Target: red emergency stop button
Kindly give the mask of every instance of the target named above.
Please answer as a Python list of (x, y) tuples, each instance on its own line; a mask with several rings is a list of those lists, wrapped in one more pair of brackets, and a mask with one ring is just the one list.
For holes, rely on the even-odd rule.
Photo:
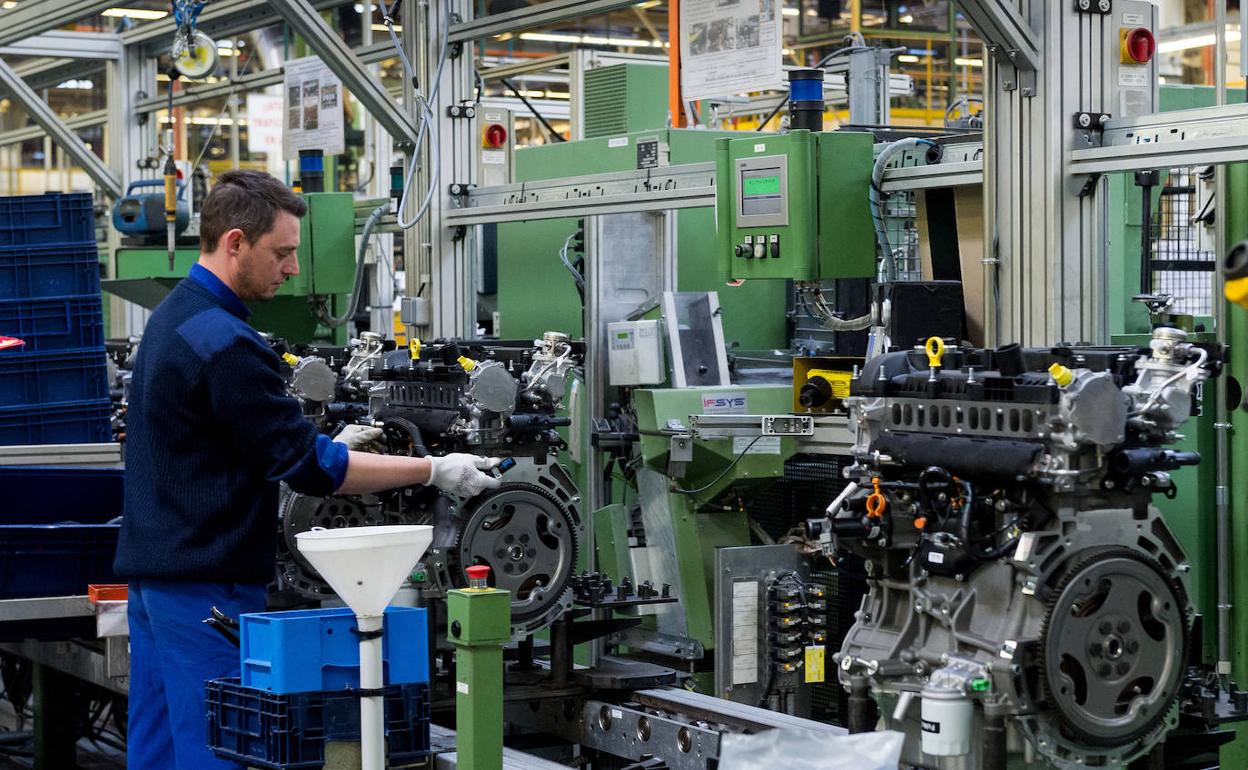
[(482, 589), (488, 588), (488, 579), (490, 571), (490, 567), (485, 565), (475, 565), (467, 567), (465, 571), (469, 580), (469, 588)]
[(508, 138), (508, 132), (505, 126), (498, 124), (490, 124), (484, 129), (483, 144), (486, 148), (495, 149), (501, 149), (506, 145)]
[(1146, 64), (1151, 62), (1156, 53), (1156, 41), (1152, 31), (1146, 28), (1128, 28), (1121, 31), (1121, 62), (1127, 64)]

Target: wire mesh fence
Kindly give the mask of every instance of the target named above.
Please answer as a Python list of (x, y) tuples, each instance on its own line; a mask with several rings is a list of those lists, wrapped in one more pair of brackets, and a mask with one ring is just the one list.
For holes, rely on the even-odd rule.
[(1152, 294), (1172, 296), (1174, 302), (1170, 309), (1172, 313), (1199, 316), (1212, 314), (1215, 277), (1218, 261), (1215, 253), (1213, 213), (1215, 206), (1211, 171), (1189, 167), (1172, 169), (1163, 175), (1155, 213), (1150, 224), (1149, 276)]

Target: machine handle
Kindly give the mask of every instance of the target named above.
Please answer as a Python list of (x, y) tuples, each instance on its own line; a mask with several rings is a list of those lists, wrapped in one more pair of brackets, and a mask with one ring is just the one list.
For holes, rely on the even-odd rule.
[[(136, 188), (157, 187), (163, 188), (165, 181), (163, 177), (159, 178), (139, 180), (130, 183), (127, 188), (126, 195), (130, 195)], [(179, 198), (186, 184), (185, 180), (179, 180), (177, 183)]]

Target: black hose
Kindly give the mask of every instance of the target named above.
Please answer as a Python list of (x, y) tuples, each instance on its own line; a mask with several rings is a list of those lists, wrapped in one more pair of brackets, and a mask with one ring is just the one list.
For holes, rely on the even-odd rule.
[(878, 720), (878, 713), (876, 704), (870, 693), (869, 681), (864, 678), (852, 680), (848, 702), (848, 729), (851, 734), (873, 732)]
[(428, 457), (430, 453), (423, 440), (423, 436), (419, 427), (407, 419), (392, 415), (387, 416), (383, 413), (378, 416), (386, 428), (395, 427), (407, 434), (411, 442), (412, 457)]
[(984, 747), (983, 770), (1007, 770), (1008, 748), (1007, 733), (1004, 715), (986, 714), (984, 724)]

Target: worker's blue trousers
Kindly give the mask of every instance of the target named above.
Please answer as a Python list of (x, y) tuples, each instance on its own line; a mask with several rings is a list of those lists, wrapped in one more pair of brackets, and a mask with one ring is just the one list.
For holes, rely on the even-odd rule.
[(146, 580), (130, 581), (128, 612), (131, 654), (127, 748), (128, 770), (241, 770), (241, 765), (216, 758), (207, 747), (205, 680), (240, 676), (239, 650), (202, 621), (209, 616), (212, 606), (233, 617), (244, 613), (265, 611), (266, 588), (262, 586)]

